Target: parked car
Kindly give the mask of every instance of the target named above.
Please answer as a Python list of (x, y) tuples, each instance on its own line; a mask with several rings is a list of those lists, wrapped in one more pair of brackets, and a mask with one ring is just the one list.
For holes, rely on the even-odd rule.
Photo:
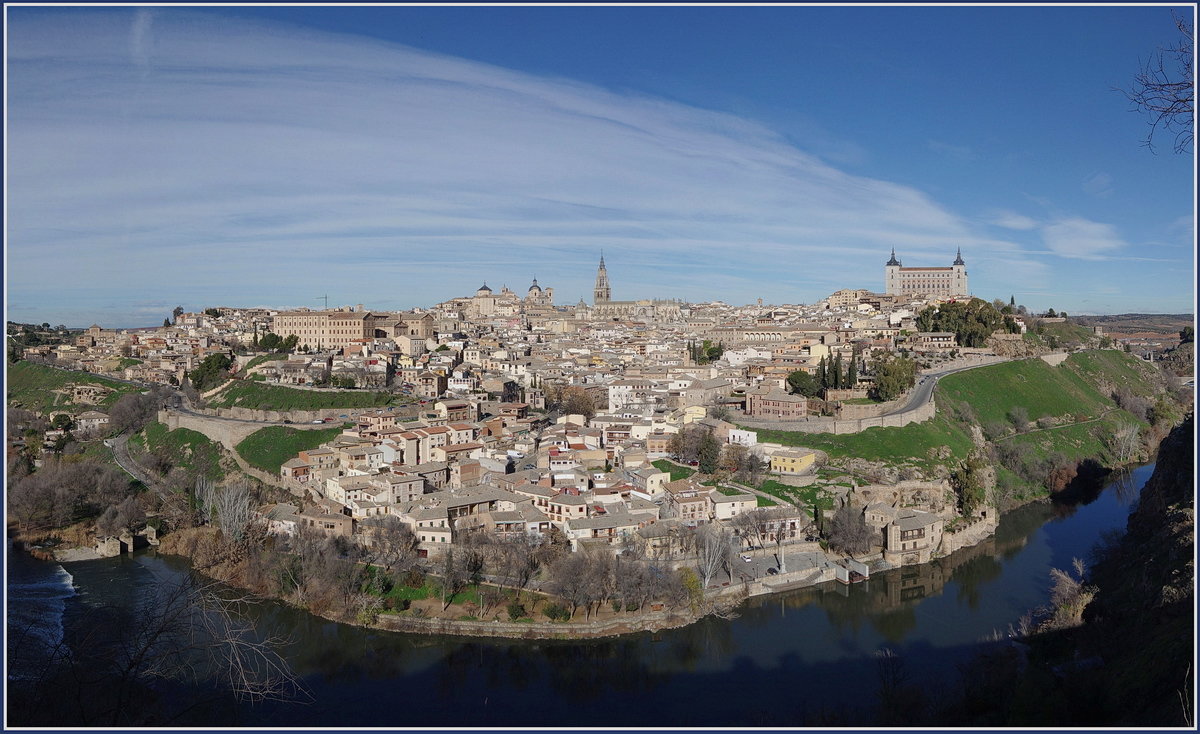
[(767, 569), (767, 573), (771, 575), (775, 575), (778, 574), (778, 569), (774, 567), (771, 567)]
[(321, 419), (319, 419), (311, 421), (312, 424), (323, 424), (325, 421)]
[(742, 555), (741, 557), (743, 561), (748, 563), (752, 561), (751, 557), (750, 557), (746, 555)]

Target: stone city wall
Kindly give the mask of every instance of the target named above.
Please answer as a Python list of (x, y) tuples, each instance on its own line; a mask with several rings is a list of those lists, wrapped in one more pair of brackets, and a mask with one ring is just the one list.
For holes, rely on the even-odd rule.
[(892, 415), (854, 419), (840, 419), (814, 418), (803, 421), (768, 421), (742, 417), (737, 422), (749, 428), (774, 430), (805, 433), (822, 433), (845, 434), (856, 433), (875, 427), (900, 427), (917, 422), (923, 422), (932, 418), (936, 412), (935, 401), (931, 400), (924, 405), (909, 411)]

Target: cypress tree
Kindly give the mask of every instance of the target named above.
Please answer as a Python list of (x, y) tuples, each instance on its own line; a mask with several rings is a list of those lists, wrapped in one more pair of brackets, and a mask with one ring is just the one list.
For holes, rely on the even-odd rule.
[(817, 382), (821, 389), (828, 387), (828, 380), (826, 364), (826, 358), (823, 356), (820, 361), (817, 373)]
[(854, 389), (857, 385), (857, 374), (856, 359), (852, 357), (847, 368), (846, 387), (849, 389)]
[(834, 359), (832, 373), (832, 384), (834, 389), (842, 389), (842, 379), (843, 375), (842, 368), (842, 354), (839, 352)]

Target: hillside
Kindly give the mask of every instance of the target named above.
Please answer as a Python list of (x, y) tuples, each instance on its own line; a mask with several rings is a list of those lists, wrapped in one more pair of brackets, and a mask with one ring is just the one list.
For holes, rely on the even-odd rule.
[[(104, 411), (110, 408), (125, 394), (140, 392), (141, 387), (80, 372), (68, 371), (26, 361), (22, 361), (9, 365), (7, 372), (7, 406), (20, 407), (45, 414), (52, 410), (62, 410), (75, 414), (94, 409)], [(106, 388), (109, 392), (94, 405), (86, 402), (74, 402), (70, 393), (71, 387), (77, 385), (94, 385)]]
[(1085, 326), (1103, 326), (1107, 335), (1114, 337), (1152, 335), (1168, 336), (1175, 335), (1186, 326), (1194, 324), (1194, 314), (1151, 314), (1131, 313), (1112, 315), (1088, 315), (1072, 316), (1071, 320)]
[(1082, 610), (1082, 624), (1035, 633), (1015, 643), (1002, 643), (985, 650), (964, 668), (973, 671), (972, 684), (961, 699), (947, 699), (946, 723), (957, 726), (1007, 727), (1192, 727), (1195, 720), (1193, 655), (1195, 635), (1194, 598), (1194, 420), (1190, 417), (1161, 443), (1156, 467), (1128, 521), (1125, 535), (1108, 541), (1093, 552), (1092, 569), (1085, 580), (1095, 594)]
[(263, 428), (250, 435), (236, 446), (237, 453), (251, 465), (278, 476), (281, 465), (288, 460), (296, 456), (299, 451), (314, 448), (332, 439), (342, 432), (342, 427), (339, 425), (328, 429), (302, 430), (288, 427), (274, 426)]
[(381, 407), (391, 405), (404, 405), (412, 402), (411, 398), (384, 392), (354, 391), (319, 391), (298, 389), (249, 381), (236, 380), (208, 401), (208, 407), (238, 407), (261, 410), (274, 410), (278, 411)]
[(130, 452), (137, 455), (143, 452), (160, 455), (165, 462), (159, 468), (167, 466), (181, 468), (191, 476), (200, 476), (219, 482), (225, 477), (226, 468), (222, 466), (223, 447), (199, 432), (183, 428), (171, 431), (163, 424), (156, 421), (148, 424), (143, 430), (129, 439)]
[[(1150, 454), (1147, 442), (1155, 443), (1179, 417), (1179, 409), (1166, 397), (1164, 384), (1156, 368), (1118, 350), (1095, 350), (1074, 354), (1057, 367), (1036, 358), (1003, 363), (953, 374), (940, 380), (934, 397), (939, 410), (934, 419), (898, 428), (873, 428), (857, 434), (810, 434), (758, 429), (758, 441), (823, 450), (832, 464), (860, 477), (867, 473), (888, 481), (904, 477), (946, 478), (978, 447), (997, 469), (998, 499), (1004, 507), (1060, 490), (1074, 479), (1085, 460), (1095, 460), (1084, 468), (1094, 471)], [(1113, 395), (1119, 390), (1126, 391), (1126, 405), (1138, 415), (1116, 404)], [(1116, 437), (1132, 435), (1123, 445)]]

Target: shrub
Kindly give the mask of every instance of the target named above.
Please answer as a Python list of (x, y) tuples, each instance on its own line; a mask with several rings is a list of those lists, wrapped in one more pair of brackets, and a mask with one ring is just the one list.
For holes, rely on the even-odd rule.
[(986, 439), (990, 441), (995, 441), (1007, 434), (1008, 430), (1005, 424), (997, 421), (990, 421), (984, 423), (981, 428)]
[(1028, 410), (1023, 406), (1015, 406), (1008, 411), (1007, 417), (1014, 427), (1019, 433), (1023, 433), (1028, 430), (1029, 422), (1029, 417)]
[(561, 621), (565, 622), (571, 618), (571, 611), (563, 605), (555, 603), (550, 603), (543, 608), (543, 614), (549, 619), (553, 621)]
[(507, 605), (507, 611), (510, 621), (516, 621), (527, 614), (524, 605), (514, 600)]

